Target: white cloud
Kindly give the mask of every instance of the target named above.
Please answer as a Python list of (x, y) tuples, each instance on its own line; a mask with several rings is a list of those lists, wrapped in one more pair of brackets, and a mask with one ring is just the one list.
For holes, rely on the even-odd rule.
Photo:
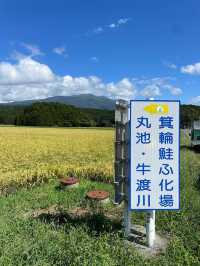
[(146, 98), (163, 96), (162, 95), (165, 90), (166, 91), (172, 95), (174, 96), (178, 96), (182, 94), (182, 90), (174, 85), (170, 83), (171, 78), (161, 78), (157, 77), (159, 78), (145, 79), (137, 79), (133, 81), (140, 90), (140, 95)]
[(26, 50), (30, 52), (30, 56), (32, 57), (37, 56), (44, 55), (44, 54), (37, 45), (33, 44), (25, 43), (21, 43), (21, 47), (22, 45)]
[(53, 50), (53, 52), (59, 55), (63, 55), (64, 57), (68, 57), (68, 55), (67, 55), (65, 46), (61, 46), (59, 47), (55, 47)]
[(0, 102), (15, 101), (20, 100), (44, 98), (59, 95), (74, 95), (90, 93), (98, 96), (103, 95), (115, 99), (119, 98), (128, 99), (133, 99), (137, 96), (151, 97), (160, 96), (164, 89), (175, 95), (179, 92), (179, 89), (171, 85), (165, 78), (143, 79), (134, 79), (124, 78), (117, 82), (112, 82), (106, 83), (100, 78), (95, 76), (81, 77), (73, 77), (69, 75), (61, 76), (56, 75), (50, 68), (50, 67), (37, 61), (30, 57), (20, 58), (18, 62), (14, 64), (7, 62), (0, 62)]
[(33, 44), (25, 43), (20, 43), (20, 47), (21, 46), (23, 47), (25, 52), (20, 52), (16, 50), (14, 50), (11, 54), (8, 59), (10, 59), (18, 61), (25, 58), (32, 58), (36, 56), (40, 56), (44, 55), (44, 54), (37, 45)]
[(134, 84), (127, 78), (123, 78), (122, 80), (117, 83), (113, 83), (113, 82), (106, 85), (107, 96), (110, 97), (118, 98), (129, 99), (134, 99), (137, 93), (137, 90)]
[(128, 18), (122, 18), (118, 20), (118, 24), (120, 25), (121, 24), (125, 24), (132, 19)]
[(111, 28), (115, 28), (117, 25), (114, 23), (113, 23), (108, 26)]
[(198, 96), (194, 97), (191, 101), (191, 103), (196, 105), (200, 105), (200, 96)]
[(90, 60), (96, 63), (100, 61), (99, 60), (96, 56), (94, 56), (90, 58)]
[(171, 69), (177, 69), (178, 68), (176, 64), (168, 62), (163, 62), (163, 64), (167, 67)]
[(200, 75), (200, 62), (194, 64), (188, 65), (181, 67), (181, 72), (187, 74), (196, 75)]
[(115, 22), (108, 25), (108, 27), (112, 29), (112, 28), (116, 28), (122, 26), (120, 25), (126, 24), (132, 19), (130, 18), (119, 18), (121, 19), (117, 19), (119, 20)]
[(125, 78), (117, 83), (105, 83), (99, 78), (95, 76), (83, 77), (73, 77), (68, 75), (64, 76), (59, 76), (53, 73), (53, 71), (46, 65), (40, 63), (32, 58), (28, 57), (20, 59), (17, 63), (13, 64), (6, 62), (0, 62), (0, 102), (13, 101), (29, 99), (33, 99), (44, 98), (57, 95), (72, 95), (90, 93), (97, 95), (104, 95), (108, 97), (116, 98), (120, 97), (125, 98), (135, 97), (135, 89), (131, 81)]
[(73, 77), (68, 75), (59, 79), (59, 81), (61, 85), (61, 90), (59, 95), (69, 95), (84, 94), (91, 93), (97, 95), (105, 95), (106, 93), (106, 84), (103, 83), (102, 80), (95, 76), (83, 77)]
[(157, 84), (150, 84), (152, 85), (147, 85), (140, 93), (140, 95), (146, 98), (156, 97), (161, 95), (160, 88)]
[(117, 20), (118, 21), (113, 22), (108, 25), (102, 26), (100, 26), (96, 28), (91, 32), (89, 32), (86, 34), (87, 36), (91, 34), (98, 34), (102, 33), (108, 29), (108, 28), (111, 29), (117, 28), (128, 23), (131, 19), (132, 18), (121, 18)]
[(92, 31), (96, 34), (98, 34), (104, 31), (103, 27), (98, 27), (96, 28)]
[(167, 85), (166, 84), (164, 88), (168, 89), (171, 94), (175, 96), (178, 96), (182, 94), (182, 89), (168, 84)]
[(23, 58), (19, 60), (16, 64), (12, 64), (7, 62), (0, 62), (0, 85), (15, 85), (33, 83), (37, 83), (48, 82), (54, 80), (54, 75), (50, 68), (46, 65), (40, 63), (36, 61), (29, 57), (25, 58)]
[(176, 65), (172, 63), (170, 65), (169, 63), (169, 68), (173, 69), (177, 69), (177, 65)]
[(18, 61), (28, 57), (28, 56), (16, 50), (14, 50), (11, 54), (9, 58), (7, 59), (10, 59)]

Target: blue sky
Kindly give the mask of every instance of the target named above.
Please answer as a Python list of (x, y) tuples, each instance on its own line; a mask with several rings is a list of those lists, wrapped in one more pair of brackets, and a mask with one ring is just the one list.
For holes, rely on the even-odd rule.
[(43, 98), (56, 95), (67, 95), (83, 93), (92, 93), (98, 95), (103, 95), (113, 98), (138, 98), (155, 97), (159, 99), (180, 99), (184, 103), (200, 104), (200, 2), (196, 0), (180, 0), (166, 1), (154, 0), (150, 1), (146, 0), (92, 0), (78, 1), (56, 0), (33, 0), (0, 0), (0, 30), (1, 34), (0, 49), (0, 102), (37, 98)]

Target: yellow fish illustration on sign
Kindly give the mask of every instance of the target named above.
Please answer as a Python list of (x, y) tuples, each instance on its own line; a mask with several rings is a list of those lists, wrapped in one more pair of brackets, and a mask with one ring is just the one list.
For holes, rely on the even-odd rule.
[(144, 110), (149, 113), (152, 114), (158, 115), (163, 114), (168, 114), (169, 112), (169, 106), (166, 104), (165, 104), (154, 103), (150, 104), (144, 107)]

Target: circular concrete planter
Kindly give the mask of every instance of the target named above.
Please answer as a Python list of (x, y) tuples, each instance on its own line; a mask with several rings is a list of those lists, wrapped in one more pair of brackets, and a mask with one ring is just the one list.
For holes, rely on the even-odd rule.
[(103, 203), (108, 203), (109, 201), (109, 192), (101, 190), (92, 190), (94, 191), (89, 191), (87, 194), (87, 198), (91, 200), (93, 200)]
[(74, 188), (79, 186), (79, 180), (77, 178), (73, 177), (68, 177), (66, 178), (62, 178), (60, 179), (60, 183), (63, 188), (68, 189)]

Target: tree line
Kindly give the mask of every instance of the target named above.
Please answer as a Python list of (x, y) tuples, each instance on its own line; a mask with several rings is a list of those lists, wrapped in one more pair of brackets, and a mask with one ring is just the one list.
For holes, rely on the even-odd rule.
[[(10, 125), (27, 126), (46, 126), (51, 127), (55, 126), (62, 127), (114, 127), (114, 111), (107, 110), (78, 108), (73, 106), (59, 103), (45, 103), (41, 102), (39, 103), (34, 103), (29, 106), (20, 106), (0, 105), (0, 124)], [(185, 127), (190, 128), (194, 120), (200, 120), (200, 106), (190, 105), (181, 105), (181, 121), (180, 119), (181, 128)]]
[(51, 127), (55, 126), (62, 127), (110, 127), (114, 126), (114, 118), (113, 111), (105, 110), (91, 109), (77, 108), (73, 106), (68, 105), (59, 103), (45, 103), (42, 102), (38, 103), (33, 103), (32, 105), (24, 107), (25, 106), (0, 106), (0, 124), (8, 124), (20, 126), (44, 126)]
[(200, 120), (200, 106), (192, 105), (181, 105), (180, 121), (181, 127), (182, 128), (191, 128), (194, 120)]

